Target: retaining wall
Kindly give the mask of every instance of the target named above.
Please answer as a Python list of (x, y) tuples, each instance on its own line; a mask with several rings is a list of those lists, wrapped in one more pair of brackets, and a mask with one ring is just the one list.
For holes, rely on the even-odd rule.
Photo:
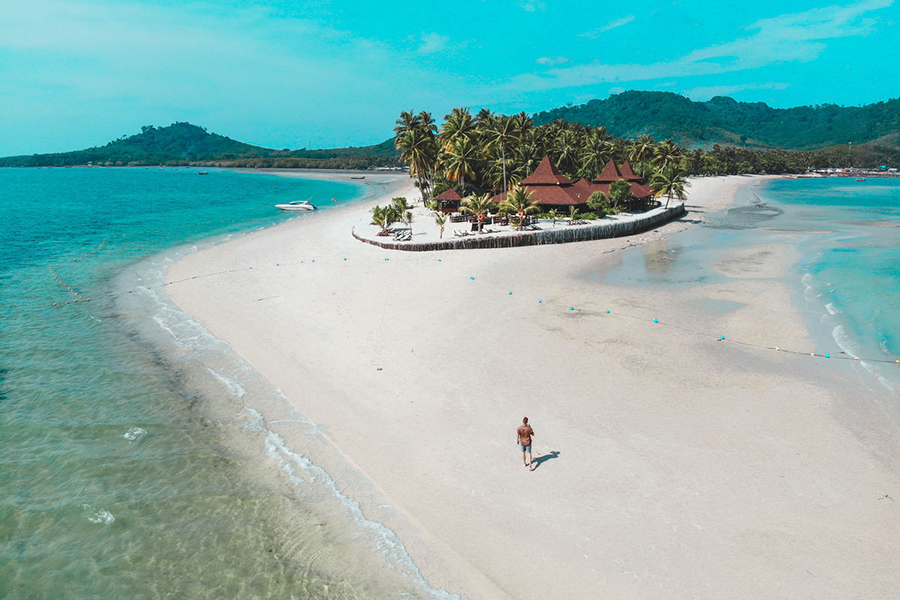
[(654, 228), (685, 215), (686, 211), (683, 202), (668, 208), (657, 208), (625, 221), (607, 221), (589, 226), (561, 226), (548, 229), (518, 232), (511, 234), (483, 234), (423, 243), (373, 240), (359, 236), (354, 230), (352, 234), (357, 240), (387, 249), (409, 251), (427, 251), (484, 248), (500, 248), (585, 241), (627, 236), (637, 234)]

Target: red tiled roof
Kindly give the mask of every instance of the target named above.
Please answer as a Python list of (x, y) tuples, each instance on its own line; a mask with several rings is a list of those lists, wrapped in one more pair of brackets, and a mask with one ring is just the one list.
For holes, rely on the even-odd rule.
[(561, 186), (567, 186), (572, 185), (572, 181), (560, 173), (558, 169), (551, 163), (549, 156), (545, 155), (542, 161), (532, 174), (521, 181), (519, 185), (524, 185), (529, 186), (533, 185), (538, 186), (546, 186), (550, 185)]
[(640, 177), (635, 174), (628, 160), (626, 160), (620, 169), (620, 172), (623, 178), (629, 181), (639, 181)]
[[(583, 189), (576, 186), (565, 186), (567, 187), (548, 185), (540, 186), (525, 186), (527, 191), (532, 194), (531, 201), (541, 205), (560, 206), (581, 205), (586, 204), (589, 193), (585, 194)], [(500, 204), (505, 200), (505, 196), (502, 192), (492, 197), (493, 203)]]
[(438, 201), (450, 201), (461, 200), (462, 198), (456, 191), (452, 189), (448, 189), (433, 200)]
[(593, 183), (608, 183), (624, 178), (611, 158), (604, 168), (601, 174), (593, 178)]

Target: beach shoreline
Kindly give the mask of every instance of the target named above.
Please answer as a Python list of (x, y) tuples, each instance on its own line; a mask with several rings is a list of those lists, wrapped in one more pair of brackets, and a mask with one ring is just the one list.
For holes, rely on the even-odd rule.
[[(605, 272), (622, 259), (621, 249), (643, 246), (657, 252), (675, 234), (731, 204), (740, 186), (765, 180), (759, 176), (695, 179), (687, 201), (688, 217), (637, 236), (550, 246), (421, 253), (391, 252), (356, 241), (349, 235), (361, 212), (396, 195), (418, 198), (405, 173), (366, 200), (301, 219), (188, 256), (169, 268), (167, 292), (173, 301), (284, 392), (285, 404), (255, 407), (287, 445), (325, 469), (371, 520), (382, 523), (400, 538), (425, 580), (434, 588), (472, 598), (623, 597), (676, 598), (839, 597), (851, 592), (876, 597), (898, 581), (890, 565), (898, 549), (896, 507), (879, 498), (897, 489), (898, 479), (835, 418), (835, 395), (798, 368), (797, 358), (730, 343), (735, 340), (815, 351), (810, 335), (787, 286), (773, 281), (793, 263), (787, 244), (724, 256), (716, 268), (729, 276), (727, 282), (679, 291), (628, 289), (580, 277), (587, 270)], [(522, 470), (511, 433), (526, 413), (535, 426), (536, 471)], [(276, 423), (294, 410), (322, 429), (315, 439)], [(741, 306), (720, 314), (702, 307), (712, 300)], [(833, 575), (810, 577), (825, 565)], [(727, 341), (715, 340), (712, 331), (727, 332)]]

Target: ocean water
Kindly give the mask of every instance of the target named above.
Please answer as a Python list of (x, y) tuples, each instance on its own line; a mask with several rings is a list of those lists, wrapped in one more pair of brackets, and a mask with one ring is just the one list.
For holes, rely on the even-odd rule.
[[(289, 217), (272, 209), (275, 203), (308, 198), (327, 210), (333, 197), (352, 202), (368, 193), (358, 185), (214, 170), (202, 177), (193, 169), (83, 169), (0, 170), (0, 529), (0, 598), (365, 598), (450, 597), (426, 586), (393, 533), (368, 519), (336, 489), (328, 475), (270, 431), (262, 415), (246, 406), (247, 396), (280, 394), (160, 293), (165, 267), (179, 256), (217, 240), (271, 226)], [(298, 426), (316, 429), (296, 414)], [(311, 212), (293, 218), (316, 218)]]
[[(785, 279), (795, 292), (796, 303), (805, 316), (819, 353), (852, 360), (860, 382), (875, 392), (895, 396), (900, 390), (900, 345), (900, 179), (870, 179), (861, 183), (852, 178), (822, 178), (818, 179), (783, 179), (741, 187), (734, 205), (724, 212), (711, 215), (708, 222), (668, 239), (657, 248), (652, 245), (625, 251), (620, 266), (597, 275), (616, 285), (692, 286), (727, 281), (727, 277), (712, 269), (725, 251), (767, 244), (792, 244), (801, 256)], [(706, 308), (727, 312), (737, 306), (719, 305)]]

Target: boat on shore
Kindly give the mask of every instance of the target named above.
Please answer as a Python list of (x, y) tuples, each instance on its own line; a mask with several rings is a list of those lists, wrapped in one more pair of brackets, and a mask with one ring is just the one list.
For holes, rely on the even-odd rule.
[(309, 200), (305, 200), (301, 201), (293, 201), (286, 204), (280, 204), (274, 205), (277, 209), (288, 212), (295, 212), (316, 210), (315, 206), (311, 204)]
[(365, 179), (365, 176), (350, 176), (350, 179)]

